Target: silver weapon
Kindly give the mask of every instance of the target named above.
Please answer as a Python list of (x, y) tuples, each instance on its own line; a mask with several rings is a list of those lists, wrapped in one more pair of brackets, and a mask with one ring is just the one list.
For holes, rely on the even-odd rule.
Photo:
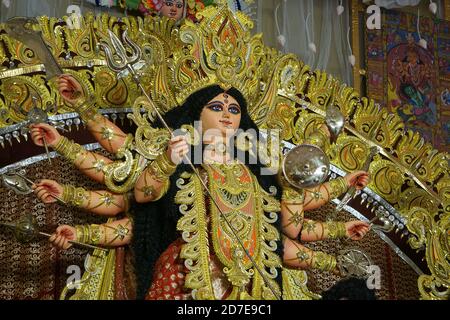
[(314, 187), (322, 183), (328, 175), (330, 166), (330, 162), (328, 156), (318, 146), (307, 144), (302, 144), (297, 146), (296, 146), (287, 153), (283, 160), (282, 167), (283, 174), (287, 181), (293, 186), (300, 189)]
[[(5, 22), (5, 29), (9, 36), (10, 36), (18, 41), (23, 43), (30, 48), (44, 65), (47, 78), (49, 80), (56, 76), (62, 75), (63, 71), (57, 62), (55, 58), (45, 43), (42, 37), (42, 33), (39, 29), (39, 25), (36, 18), (22, 17), (14, 17)], [(74, 91), (71, 97), (74, 99), (80, 96), (82, 92)]]
[[(131, 55), (127, 54), (127, 51), (124, 45), (116, 35), (110, 30), (108, 30), (111, 43), (111, 45), (103, 41), (98, 44), (105, 52), (107, 63), (109, 68), (118, 74), (118, 77), (122, 77), (128, 74), (131, 74), (132, 78), (140, 89), (151, 105), (156, 115), (173, 138), (173, 132), (165, 121), (161, 114), (156, 107), (140, 81), (140, 79), (136, 69), (143, 66), (144, 64), (141, 60), (142, 52), (138, 45), (131, 40), (128, 36), (127, 31), (122, 34), (123, 42), (129, 46)], [(228, 226), (241, 247), (251, 262), (253, 267), (258, 271), (267, 286), (275, 297), (280, 301), (280, 298), (262, 271), (257, 265), (255, 261), (246, 248), (232, 225), (210, 192), (207, 186), (187, 155), (185, 155), (184, 159), (199, 179), (204, 189)]]
[[(282, 167), (282, 171), (284, 176), (289, 183), (296, 188), (301, 189), (314, 187), (324, 182), (328, 175), (330, 167), (330, 162), (328, 157), (320, 147), (309, 144), (302, 144), (296, 146), (288, 152), (283, 160)], [(331, 142), (335, 142), (343, 128), (345, 123), (345, 118), (341, 112), (334, 104), (334, 87), (331, 93), (326, 112), (325, 121), (330, 134), (330, 138)]]
[[(33, 240), (39, 236), (51, 237), (53, 235), (43, 232), (39, 231), (37, 228), (37, 224), (35, 220), (31, 214), (26, 214), (15, 223), (4, 223), (0, 222), (0, 225), (5, 226), (13, 230), (16, 238), (18, 240), (25, 243)], [(79, 242), (73, 240), (69, 240), (68, 242), (75, 245), (85, 247), (92, 249), (98, 249), (107, 252), (107, 249), (92, 245)]]
[[(0, 175), (3, 182), (4, 186), (18, 194), (25, 195), (29, 194), (33, 192), (31, 186), (35, 184), (32, 180), (28, 179), (25, 175), (25, 173), (19, 172), (9, 172)], [(67, 204), (64, 200), (55, 195), (50, 194), (50, 196), (64, 204)]]
[(348, 276), (354, 276), (360, 278), (365, 278), (369, 276), (369, 272), (368, 268), (373, 264), (370, 258), (363, 250), (355, 248), (346, 249), (340, 250), (337, 256), (337, 265), (339, 269), (341, 276), (345, 277)]
[(16, 173), (5, 173), (0, 175), (4, 186), (9, 189), (14, 191), (17, 194), (22, 195), (26, 195), (32, 193), (33, 191), (31, 187), (27, 182), (27, 181), (20, 176)]
[[(28, 113), (27, 118), (29, 123), (34, 124), (44, 123), (48, 123), (48, 116), (46, 112), (41, 109), (37, 107), (37, 103), (36, 102), (37, 98), (34, 96), (32, 96), (33, 102), (33, 107)], [(42, 137), (42, 138), (48, 160), (50, 165), (52, 165), (47, 142), (45, 136)]]
[[(22, 17), (14, 17), (5, 22), (5, 29), (9, 36), (29, 47), (44, 65), (47, 79), (49, 80), (64, 73), (60, 66), (42, 38), (42, 33), (39, 29), (39, 25), (36, 18)], [(44, 123), (48, 122), (48, 117), (45, 111), (38, 108), (35, 102), (36, 97), (33, 97), (33, 109), (28, 114), (28, 120), (32, 123)], [(48, 146), (44, 136), (43, 141), (48, 160), (51, 166), (51, 159), (49, 155)], [(72, 98), (75, 99), (81, 96), (81, 92), (75, 90), (72, 94)]]
[(331, 138), (330, 136), (331, 142), (335, 142), (336, 141), (338, 136), (342, 130), (345, 124), (345, 118), (341, 112), (336, 106), (332, 105), (330, 105), (327, 109), (325, 118), (326, 124), (330, 132)]
[[(335, 210), (335, 213), (341, 211), (344, 206), (353, 198), (356, 192), (356, 186), (351, 186), (341, 201), (338, 205)], [(372, 159), (378, 151), (378, 147), (371, 147), (369, 156), (367, 157), (366, 161), (363, 166), (362, 170), (367, 172), (371, 163)]]

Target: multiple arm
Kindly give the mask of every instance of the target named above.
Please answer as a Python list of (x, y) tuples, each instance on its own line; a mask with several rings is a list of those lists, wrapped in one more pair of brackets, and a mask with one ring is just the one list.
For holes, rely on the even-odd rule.
[[(347, 236), (347, 229), (345, 224), (341, 222), (327, 222), (325, 223), (304, 218), (305, 202), (306, 197), (304, 191), (297, 191), (288, 187), (283, 190), (283, 194), (281, 204), (281, 211), (282, 231), (289, 239), (297, 239), (300, 241), (318, 241), (333, 238), (339, 238)], [(345, 193), (345, 188), (340, 190)]]
[[(87, 191), (82, 188), (77, 188), (67, 185), (61, 185), (51, 180), (43, 180), (34, 186), (36, 194), (45, 203), (56, 202), (55, 196), (61, 199), (68, 204), (74, 205), (100, 215), (115, 215), (128, 209), (128, 200), (127, 195), (113, 193), (106, 191)], [(159, 155), (141, 174), (135, 187), (135, 199), (140, 202), (155, 201), (166, 193), (169, 183), (169, 178), (176, 168), (176, 163), (180, 163), (182, 158), (188, 151), (188, 145), (186, 139), (182, 137), (177, 137), (170, 140), (167, 151)], [(65, 249), (71, 247), (67, 240), (76, 240), (85, 243), (108, 246), (121, 246), (130, 242), (132, 224), (129, 218), (119, 220), (100, 225), (82, 225), (73, 227), (64, 225), (58, 227), (55, 234), (50, 238), (51, 242), (58, 247)]]
[[(51, 180), (43, 180), (33, 186), (35, 192), (44, 203), (50, 203), (60, 199), (66, 204), (75, 206), (99, 215), (114, 216), (122, 212), (126, 212), (129, 206), (127, 194), (117, 194), (104, 190), (89, 191), (69, 185), (61, 185)], [(88, 129), (97, 141), (110, 153), (117, 153), (127, 142), (127, 137), (122, 130), (97, 112), (92, 102), (87, 100), (84, 94), (76, 98), (74, 92), (84, 92), (81, 84), (72, 77), (67, 75), (62, 75), (58, 80), (58, 88), (62, 97), (80, 116), (87, 125)], [(103, 183), (105, 179), (103, 171), (104, 166), (113, 163), (110, 159), (96, 153), (87, 151), (80, 145), (61, 136), (55, 128), (46, 124), (32, 125), (31, 131), (32, 139), (36, 145), (42, 146), (45, 138), (50, 147), (72, 162), (82, 173), (96, 181)], [(73, 236), (81, 241), (87, 240), (80, 234), (85, 228), (95, 230), (104, 234), (104, 243), (110, 245), (121, 245), (121, 243), (128, 243), (131, 233), (126, 227), (131, 223), (127, 218), (123, 228), (123, 220), (113, 222), (99, 226), (78, 226), (78, 236), (67, 226), (60, 226), (50, 240), (56, 245), (62, 247), (68, 247), (67, 240), (74, 240)], [(110, 232), (119, 232), (117, 228), (122, 232), (127, 229), (126, 235), (120, 234), (116, 236)]]
[[(88, 129), (97, 141), (109, 152), (115, 154), (127, 143), (127, 135), (120, 128), (98, 113), (92, 101), (88, 101), (83, 93), (81, 97), (73, 98), (74, 92), (84, 92), (80, 83), (71, 76), (67, 75), (62, 75), (58, 80), (58, 89), (62, 98), (76, 111), (87, 125)], [(96, 181), (102, 183), (104, 182), (104, 175), (102, 170), (105, 165), (112, 163), (112, 160), (96, 153), (87, 151), (80, 145), (61, 136), (56, 129), (49, 125), (43, 124), (32, 125), (31, 132), (32, 138), (35, 144), (39, 146), (43, 146), (43, 138), (45, 138), (50, 147), (72, 162), (83, 174)]]
[(87, 176), (95, 181), (102, 183), (104, 182), (104, 178), (103, 167), (108, 164), (112, 163), (112, 160), (96, 153), (88, 151), (78, 144), (60, 135), (54, 127), (46, 124), (39, 124), (31, 126), (31, 135), (33, 140), (36, 145), (41, 146), (43, 145), (43, 139), (45, 138), (49, 146), (59, 153), (65, 158), (72, 162), (74, 166)]
[(304, 211), (315, 209), (346, 192), (349, 186), (354, 185), (358, 188), (363, 188), (369, 182), (367, 173), (363, 172), (356, 172), (347, 175), (343, 178), (339, 178), (323, 184), (316, 188), (311, 190), (294, 190), (285, 185), (283, 192), (281, 204), (281, 216), (284, 248), (283, 261), (286, 266), (304, 269), (319, 269), (323, 271), (330, 271), (337, 272), (336, 266), (337, 262), (335, 257), (322, 251), (314, 251), (302, 245), (301, 242), (318, 241), (328, 239), (350, 238), (354, 240), (361, 240), (369, 230), (369, 225), (362, 221), (357, 220), (346, 222), (347, 223), (334, 221), (324, 222), (316, 221), (304, 218)]
[[(358, 172), (330, 181), (312, 189), (306, 189), (299, 192), (289, 188), (284, 189), (281, 204), (281, 214), (284, 250), (283, 261), (285, 265), (302, 269), (317, 268), (322, 270), (333, 271), (336, 267), (336, 258), (321, 251), (314, 251), (303, 246), (300, 241), (315, 241), (334, 238), (352, 237), (356, 235), (361, 239), (368, 230), (368, 225), (363, 222), (319, 222), (304, 218), (304, 211), (318, 208), (344, 193), (350, 185), (365, 186), (368, 182), (367, 173)], [(188, 151), (188, 145), (184, 139), (179, 137), (171, 139), (167, 152), (159, 155), (140, 175), (135, 186), (134, 193), (136, 201), (141, 203), (158, 200), (165, 194), (169, 186), (169, 178), (182, 158)], [(45, 187), (49, 180), (41, 182), (35, 186), (35, 191), (42, 200), (47, 203), (55, 201), (50, 193), (59, 196), (67, 203), (71, 204), (100, 215), (115, 215), (128, 209), (127, 196), (104, 191), (89, 191), (71, 186), (53, 186), (53, 191)], [(55, 234), (50, 239), (56, 246), (66, 249), (71, 246), (67, 240), (75, 240), (86, 243), (107, 246), (120, 246), (129, 243), (132, 235), (132, 223), (128, 218), (99, 225), (59, 226)], [(110, 159), (84, 149), (79, 145), (59, 135), (57, 131), (46, 125), (37, 125), (32, 132), (33, 139), (39, 146), (45, 136), (50, 146), (67, 158), (87, 176), (99, 182), (104, 182), (103, 166), (112, 162)], [(93, 111), (93, 107), (83, 99), (76, 109), (97, 141), (110, 153), (116, 153), (126, 143), (127, 137), (119, 128), (104, 117)], [(322, 125), (314, 131), (307, 141), (325, 149), (330, 134), (326, 126)], [(64, 98), (64, 89), (76, 86), (70, 78), (61, 78), (60, 83), (60, 91)]]

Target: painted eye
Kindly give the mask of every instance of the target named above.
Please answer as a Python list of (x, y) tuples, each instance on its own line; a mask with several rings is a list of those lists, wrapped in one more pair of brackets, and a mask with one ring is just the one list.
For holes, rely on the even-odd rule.
[(232, 106), (228, 108), (228, 112), (230, 112), (232, 114), (238, 114), (240, 113), (240, 109), (238, 107)]
[(213, 111), (218, 112), (223, 111), (223, 107), (221, 105), (216, 104), (214, 105), (207, 106), (209, 107), (207, 108)]
[(181, 9), (183, 6), (183, 4), (178, 3), (177, 6), (177, 8)]

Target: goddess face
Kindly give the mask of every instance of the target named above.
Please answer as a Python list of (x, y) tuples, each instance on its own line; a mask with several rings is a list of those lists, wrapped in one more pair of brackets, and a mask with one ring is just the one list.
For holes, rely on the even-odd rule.
[(175, 20), (177, 21), (181, 19), (183, 16), (184, 5), (184, 1), (182, 0), (164, 0), (160, 12), (162, 15)]
[(215, 131), (223, 136), (234, 134), (240, 125), (241, 115), (241, 107), (234, 97), (226, 93), (221, 93), (208, 102), (203, 109), (200, 115), (200, 120), (202, 124), (202, 129), (203, 133)]

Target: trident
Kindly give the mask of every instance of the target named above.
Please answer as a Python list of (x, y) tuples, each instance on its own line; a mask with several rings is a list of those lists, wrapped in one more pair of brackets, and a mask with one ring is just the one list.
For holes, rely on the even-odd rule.
[[(103, 41), (97, 45), (105, 52), (107, 64), (110, 69), (116, 73), (119, 78), (131, 74), (133, 80), (140, 89), (149, 102), (155, 113), (161, 122), (173, 138), (173, 132), (165, 121), (161, 114), (156, 107), (140, 81), (137, 71), (144, 66), (144, 62), (141, 59), (142, 52), (138, 45), (129, 38), (126, 30), (122, 35), (123, 41), (131, 48), (131, 56), (127, 54), (127, 51), (124, 45), (116, 35), (110, 30), (108, 30), (111, 43), (111, 45)], [(256, 269), (276, 299), (280, 301), (280, 298), (260, 268), (257, 266), (255, 261), (249, 253), (232, 225), (210, 192), (205, 183), (189, 158), (186, 154), (183, 159), (191, 168), (201, 183), (203, 188), (218, 210), (220, 214), (230, 229), (244, 252), (251, 262), (252, 266)]]

